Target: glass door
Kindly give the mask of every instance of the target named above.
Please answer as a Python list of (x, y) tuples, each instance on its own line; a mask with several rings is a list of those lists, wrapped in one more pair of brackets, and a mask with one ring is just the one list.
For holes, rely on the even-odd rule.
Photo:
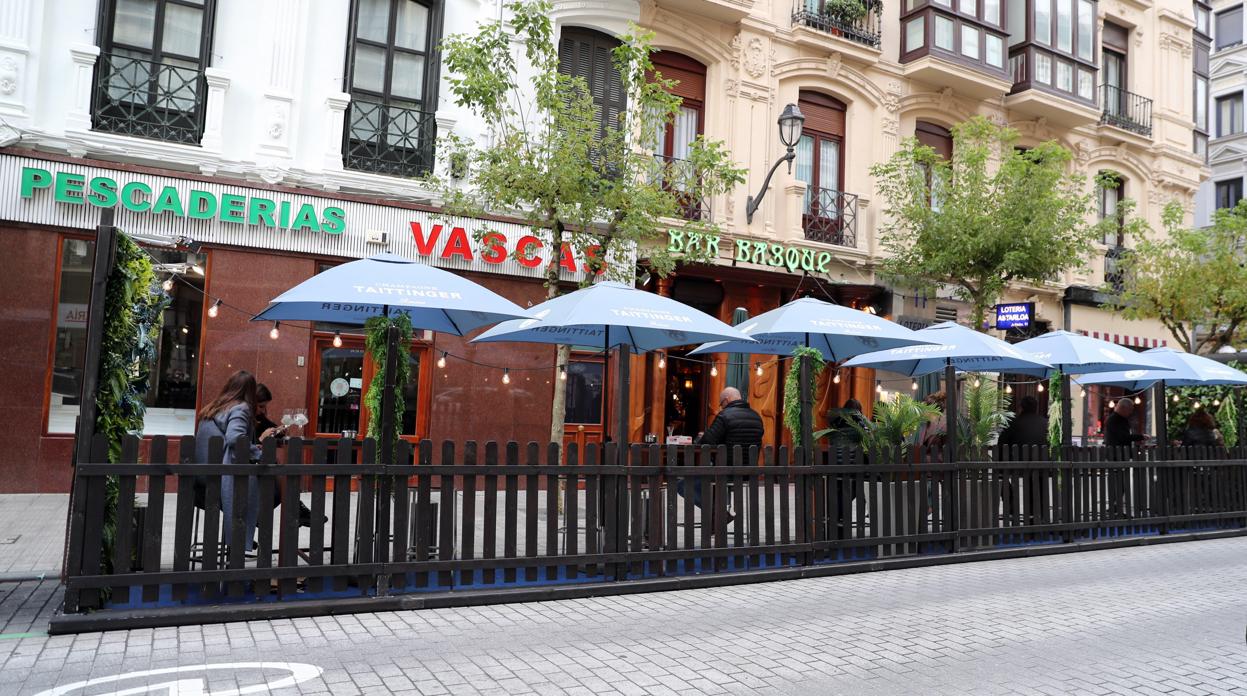
[(1122, 117), (1127, 116), (1126, 89), (1126, 55), (1105, 48), (1103, 52), (1103, 62), (1104, 108), (1108, 115)]
[(312, 387), (314, 402), (309, 419), (309, 431), (318, 436), (341, 437), (347, 430), (360, 435), (366, 429), (362, 426), (363, 396), (365, 384), (365, 351), (362, 337), (343, 337), (343, 346), (335, 348), (330, 338), (316, 338), (314, 346), (314, 356), (316, 368)]

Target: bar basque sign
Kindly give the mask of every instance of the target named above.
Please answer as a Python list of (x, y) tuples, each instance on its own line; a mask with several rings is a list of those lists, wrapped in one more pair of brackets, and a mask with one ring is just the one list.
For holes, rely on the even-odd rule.
[[(829, 265), (833, 257), (832, 252), (762, 241), (735, 240), (734, 263), (749, 263), (762, 266), (769, 266), (794, 272), (826, 273), (830, 271)], [(719, 256), (722, 241), (719, 235), (705, 234), (681, 230), (668, 229), (668, 252), (704, 255), (716, 260)]]

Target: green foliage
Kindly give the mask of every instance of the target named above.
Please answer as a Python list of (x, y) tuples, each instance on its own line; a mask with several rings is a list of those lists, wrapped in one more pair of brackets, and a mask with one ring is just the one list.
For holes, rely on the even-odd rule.
[[(567, 243), (583, 255), (598, 245), (597, 258), (642, 247), (652, 270), (662, 276), (671, 271), (678, 259), (665, 249), (665, 219), (681, 217), (681, 201), (725, 194), (744, 181), (744, 170), (735, 166), (723, 144), (700, 137), (693, 143), (686, 164), (666, 165), (653, 156), (662, 128), (673, 120), (682, 100), (670, 93), (674, 82), (655, 73), (650, 59), (652, 34), (633, 26), (612, 55), (628, 99), (628, 108), (601, 132), (590, 90), (583, 78), (560, 74), (549, 0), (518, 1), (505, 5), (509, 20), (486, 23), (473, 34), (450, 35), (441, 46), (453, 100), (483, 120), (491, 136), (486, 146), (451, 137), (438, 149), (453, 162), (467, 162), (468, 177), (461, 182), (443, 182), (441, 187), (448, 211), (466, 216), (498, 211), (524, 218), (547, 250)], [(612, 264), (603, 269), (608, 276), (631, 284), (635, 279), (632, 264)], [(708, 220), (680, 221), (687, 231), (715, 234), (720, 228)], [(559, 279), (556, 253), (547, 268), (547, 282), (554, 286)], [(490, 231), (484, 228), (475, 231), (479, 239)]]
[(851, 23), (859, 20), (867, 14), (867, 5), (865, 0), (826, 0), (822, 12), (827, 16), (847, 23)]
[(988, 308), (997, 302), (1003, 290), (1013, 281), (1042, 283), (1085, 263), (1098, 230), (1087, 222), (1094, 208), (1085, 177), (1070, 173), (1071, 153), (1053, 141), (1042, 143), (1026, 151), (1015, 150), (1016, 132), (979, 115), (953, 128), (954, 146), (952, 160), (944, 160), (935, 150), (910, 137), (888, 161), (871, 167), (885, 209), (879, 237), (887, 253), (879, 268), (887, 278), (923, 290), (946, 284), (973, 307), (973, 326), (980, 330)]
[(1047, 388), (1049, 396), (1048, 421), (1048, 441), (1049, 447), (1054, 457), (1059, 456), (1060, 449), (1063, 443), (1062, 420), (1061, 415), (1061, 398), (1062, 394), (1061, 387), (1062, 380), (1060, 371), (1055, 371), (1049, 378)]
[[(373, 317), (365, 322), (365, 348), (377, 368), (365, 394), (365, 402), (368, 412), (367, 437), (376, 439), (378, 443), (377, 451), (378, 463), (385, 447), (396, 448), (405, 407), (402, 387), (411, 380), (411, 364), (409, 358), (414, 331), (408, 315), (400, 313), (392, 317)], [(386, 368), (388, 352), (388, 329), (391, 323), (399, 329), (398, 347), (400, 354), (396, 364), (394, 403), (395, 439), (388, 443), (381, 442), (382, 434), (382, 400), (386, 378)]]
[(814, 391), (819, 375), (825, 367), (826, 363), (820, 351), (816, 349), (803, 346), (799, 346), (794, 350), (784, 388), (783, 417), (785, 426), (795, 440), (800, 438), (801, 410), (800, 379), (800, 364), (802, 355), (809, 355), (811, 368), (809, 399), (813, 403)]
[(1239, 417), (1236, 406), (1233, 392), (1226, 396), (1216, 414), (1218, 425), (1222, 435), (1223, 441), (1226, 447), (1236, 447), (1239, 437)]
[(1009, 407), (1012, 398), (1003, 392), (994, 380), (978, 378), (967, 381), (962, 387), (962, 400), (965, 406), (965, 413), (958, 419), (960, 444), (969, 451), (983, 451), (992, 444), (993, 440), (1012, 420), (1013, 414)]
[(1151, 235), (1147, 224), (1137, 220), (1129, 221), (1136, 242), (1134, 249), (1119, 263), (1123, 273), (1123, 287), (1117, 302), (1119, 311), (1128, 319), (1158, 319), (1183, 347), (1192, 347), (1194, 352), (1211, 352), (1242, 337), (1242, 328), (1247, 325), (1247, 266), (1243, 262), (1243, 251), (1247, 246), (1247, 200), (1240, 200), (1236, 207), (1217, 210), (1211, 226), (1204, 228), (1189, 228), (1184, 225), (1185, 212), (1176, 203), (1168, 205), (1163, 213), (1164, 235)]
[[(129, 434), (141, 434), (146, 404), (145, 399), (150, 383), (150, 369), (155, 363), (162, 313), (170, 298), (159, 290), (150, 259), (133, 241), (123, 234), (118, 234), (114, 265), (107, 281), (104, 304), (104, 318), (96, 399), (95, 432), (108, 438), (108, 460), (114, 464), (120, 461), (123, 439)], [(112, 554), (116, 531), (117, 478), (109, 476), (106, 483), (106, 490), (102, 564), (105, 573), (111, 572)]]
[(897, 394), (891, 401), (877, 401), (874, 406), (873, 418), (869, 427), (863, 427), (859, 423), (850, 421), (850, 425), (859, 431), (863, 449), (876, 463), (887, 463), (903, 461), (914, 444), (923, 426), (941, 415), (940, 409), (934, 405), (921, 402), (906, 394)]

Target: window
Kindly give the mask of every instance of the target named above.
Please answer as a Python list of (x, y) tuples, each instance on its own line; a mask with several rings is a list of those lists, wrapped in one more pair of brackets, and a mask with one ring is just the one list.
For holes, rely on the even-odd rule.
[[(193, 435), (199, 371), (199, 347), (202, 327), (205, 257), (198, 254), (151, 248), (146, 251), (153, 256), (158, 278), (175, 278), (170, 292), (171, 302), (164, 312), (156, 347), (156, 363), (151, 365), (143, 429), (145, 435)], [(68, 238), (62, 241), (55, 336), (52, 357), (52, 381), (47, 428), (48, 433), (72, 433), (79, 410), (79, 392), (82, 384), (86, 347), (86, 314), (89, 301), (94, 241)]]
[(1210, 9), (1206, 6), (1196, 2), (1193, 3), (1194, 13), (1194, 17), (1197, 31), (1207, 36), (1211, 36), (1211, 28)]
[(600, 359), (573, 357), (568, 361), (565, 387), (566, 409), (565, 424), (599, 424), (603, 423), (604, 371), (604, 362)]
[(1001, 0), (984, 0), (984, 4), (983, 19), (988, 23), (997, 26), (1001, 24), (1000, 18)]
[(979, 33), (978, 29), (962, 24), (961, 40), (962, 42), (961, 51), (962, 55), (977, 60), (979, 57)]
[[(314, 403), (309, 411), (308, 433), (324, 437), (338, 437), (348, 430), (361, 435), (367, 431), (368, 412), (363, 397), (371, 381), (377, 375), (377, 367), (366, 354), (363, 335), (341, 335), (341, 347), (334, 347), (332, 335), (322, 334), (314, 336), (312, 358), (312, 391)], [(426, 345), (416, 342), (408, 356), (410, 378), (402, 389), (404, 408), (399, 434), (406, 438), (419, 438), (426, 435), (427, 407), (421, 400), (421, 382), (424, 378), (425, 358), (428, 350)], [(304, 398), (300, 395), (273, 394), (276, 402)]]
[(559, 49), (559, 71), (564, 74), (583, 78), (592, 97), (599, 121), (599, 137), (603, 136), (608, 128), (618, 128), (626, 106), (626, 98), (621, 78), (612, 60), (612, 50), (620, 44), (618, 40), (600, 32), (580, 27), (564, 27), (560, 38)]
[(1198, 132), (1193, 132), (1193, 153), (1203, 158), (1206, 162), (1208, 151), (1208, 137), (1206, 134)]
[(1080, 59), (1090, 61), (1092, 57), (1094, 11), (1094, 7), (1090, 0), (1078, 0), (1078, 49), (1077, 54)]
[(919, 49), (925, 45), (925, 16), (919, 16), (906, 22), (906, 52), (913, 51)]
[(1034, 0), (1035, 25), (1034, 29), (1035, 35), (1035, 40), (1042, 45), (1051, 45), (1052, 20), (1051, 15), (1052, 10), (1051, 5), (1054, 0)]
[(1217, 122), (1217, 137), (1223, 137), (1243, 132), (1243, 96), (1241, 92), (1236, 94), (1218, 98), (1216, 102)]
[(1073, 49), (1073, 0), (1056, 0), (1057, 37), (1056, 42), (1056, 48), (1060, 51), (1066, 53), (1072, 53)]
[[(1127, 112), (1126, 72), (1127, 60), (1125, 54), (1106, 47), (1103, 51), (1101, 72), (1103, 85), (1104, 102), (1103, 106), (1105, 113), (1114, 116), (1124, 116)], [(1106, 22), (1104, 37), (1106, 43), (1110, 33)]]
[[(915, 129), (915, 138), (921, 143), (931, 148), (945, 160), (951, 160), (953, 153), (953, 140), (951, 132), (946, 128), (937, 124), (924, 121), (917, 121)], [(931, 172), (926, 171), (927, 181), (930, 190), (930, 204), (933, 210), (941, 209), (941, 198), (938, 181), (932, 181)]]
[(1215, 45), (1218, 50), (1242, 44), (1243, 32), (1243, 9), (1241, 5), (1232, 9), (1216, 14)]
[(934, 42), (936, 47), (950, 52), (955, 50), (955, 24), (953, 20), (941, 15), (935, 16), (935, 40)]
[(1124, 194), (1124, 181), (1119, 175), (1109, 172), (1102, 172), (1109, 181), (1099, 189), (1098, 202), (1098, 220), (1103, 221), (1113, 219), (1117, 222), (1116, 229), (1106, 232), (1102, 242), (1111, 247), (1120, 246), (1124, 243), (1122, 223), (1118, 213), (1118, 206)]
[(1216, 205), (1217, 209), (1230, 208), (1235, 207), (1242, 198), (1243, 187), (1241, 178), (1234, 179), (1216, 182), (1215, 191)]
[(353, 6), (355, 29), (348, 52), (348, 87), (351, 97), (344, 146), (344, 164), (347, 168), (398, 176), (419, 176), (432, 169), (436, 134), (435, 122), (437, 75), (433, 53), (440, 34), (440, 6), (433, 0), (356, 0)]
[(1002, 69), (1004, 65), (1004, 58), (1003, 41), (1000, 37), (989, 34), (985, 38), (985, 59), (988, 64)]
[(1208, 128), (1208, 78), (1203, 76), (1196, 76), (1194, 86), (1194, 106), (1195, 124), (1197, 129), (1207, 132)]
[[(692, 145), (703, 130), (706, 70), (704, 65), (684, 55), (669, 51), (658, 51), (651, 58), (655, 68), (662, 78), (676, 82), (672, 89), (673, 94), (683, 99), (673, 121), (667, 124), (658, 134), (654, 155), (659, 174), (667, 188), (683, 192), (695, 189), (695, 173), (689, 160)], [(694, 200), (690, 195), (678, 195), (680, 209), (686, 219), (700, 220), (710, 212), (702, 200)]]
[(845, 105), (834, 98), (811, 92), (800, 92), (799, 107), (806, 118), (802, 135), (796, 147), (796, 178), (807, 185), (803, 207), (803, 219), (807, 237), (831, 243), (843, 243), (840, 224), (846, 198), (842, 188), (843, 165), (842, 148), (845, 136)]
[(203, 75), (210, 54), (212, 22), (215, 0), (104, 0), (101, 4), (99, 30), (101, 55), (96, 70), (96, 88), (93, 92), (93, 127), (98, 130), (188, 144), (198, 144), (202, 136), (205, 90)]

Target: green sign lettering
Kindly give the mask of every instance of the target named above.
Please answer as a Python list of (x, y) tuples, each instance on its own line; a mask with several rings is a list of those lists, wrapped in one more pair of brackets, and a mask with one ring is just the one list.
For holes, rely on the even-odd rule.
[[(343, 234), (346, 228), (345, 209), (337, 206), (318, 207), (311, 203), (294, 204), (290, 201), (277, 201), (267, 197), (232, 194), (218, 194), (198, 189), (181, 190), (178, 186), (166, 186), (155, 192), (151, 185), (142, 181), (130, 181), (123, 184), (108, 176), (88, 176), (71, 172), (55, 172), (39, 167), (23, 167), (20, 184), (20, 197), (33, 198), (40, 190), (50, 190), (55, 203), (112, 208), (119, 204), (127, 210), (138, 213), (168, 214), (174, 217), (227, 222), (296, 231), (322, 232), (335, 235)], [(717, 237), (707, 243), (717, 250)]]
[[(828, 273), (833, 256), (831, 252), (762, 241), (735, 240), (734, 262), (782, 268), (794, 273), (799, 270), (814, 273)], [(721, 236), (669, 228), (667, 251), (671, 253), (687, 253), (704, 250), (713, 258), (719, 258)]]

